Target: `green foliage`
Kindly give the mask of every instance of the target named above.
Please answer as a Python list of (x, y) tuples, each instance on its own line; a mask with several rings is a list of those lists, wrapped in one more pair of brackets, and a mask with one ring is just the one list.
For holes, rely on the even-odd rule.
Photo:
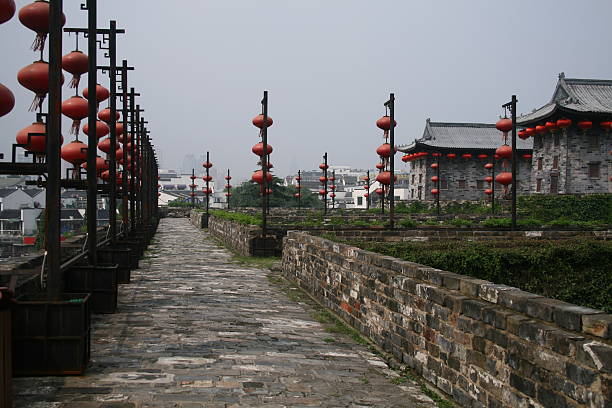
[(404, 228), (414, 228), (418, 225), (417, 224), (415, 221), (408, 217), (405, 217), (398, 222), (398, 225)]
[(344, 218), (339, 216), (333, 216), (335, 217), (331, 217), (328, 223), (331, 225), (342, 225), (346, 224), (346, 222)]
[[(170, 207), (179, 207), (181, 208), (192, 207), (190, 199), (189, 201), (182, 201), (178, 199), (170, 201), (168, 203), (169, 208)], [(197, 207), (199, 206), (197, 202), (195, 205)]]
[(509, 218), (489, 218), (480, 223), (484, 226), (490, 228), (510, 228), (512, 224), (512, 220)]
[[(233, 189), (231, 201), (232, 207), (261, 207), (262, 203), (262, 198), (259, 185), (248, 181)], [(269, 203), (270, 207), (298, 207), (298, 201), (293, 195), (299, 191), (293, 186), (288, 187), (282, 185), (282, 180), (278, 178), (274, 177), (271, 184), (272, 193), (269, 198)], [(302, 208), (321, 208), (322, 204), (317, 195), (311, 192), (307, 189), (302, 189), (301, 194), (300, 204)]]
[(470, 220), (458, 218), (453, 218), (453, 219), (446, 221), (446, 224), (457, 227), (468, 227), (472, 226), (473, 222)]
[(612, 241), (580, 240), (559, 241), (545, 240), (540, 241), (522, 240), (495, 242), (438, 242), (418, 243), (412, 242), (394, 243), (351, 242), (365, 249), (449, 271), (520, 288), (526, 291), (580, 305), (604, 310), (608, 313), (612, 312)]
[[(465, 202), (460, 203), (454, 202), (448, 202), (442, 211), (445, 214), (466, 214), (474, 215), (491, 214), (491, 208), (489, 205), (481, 203)], [(496, 214), (501, 210), (499, 206), (496, 206)]]
[(517, 206), (519, 216), (524, 216), (531, 217), (548, 222), (561, 218), (566, 218), (576, 221), (594, 221), (603, 223), (612, 224), (612, 194), (593, 194), (584, 196), (570, 195), (541, 195), (519, 196)]
[(225, 210), (210, 210), (209, 213), (210, 215), (215, 217), (233, 221), (243, 224), (252, 225), (262, 225), (261, 214), (253, 215), (238, 212), (234, 212)]
[(396, 205), (395, 209), (397, 213), (408, 214), (417, 214), (430, 213), (431, 210), (428, 204), (420, 201), (411, 201), (408, 205), (404, 202), (400, 202)]

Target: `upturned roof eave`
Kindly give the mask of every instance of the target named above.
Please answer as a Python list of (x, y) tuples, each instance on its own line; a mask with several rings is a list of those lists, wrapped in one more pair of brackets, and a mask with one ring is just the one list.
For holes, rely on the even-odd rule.
[[(410, 145), (404, 147), (400, 146), (397, 146), (396, 149), (398, 152), (407, 153), (424, 150), (432, 151), (432, 150), (441, 152), (446, 151), (454, 152), (455, 151), (491, 151), (496, 149), (496, 147), (473, 147), (467, 146), (463, 147), (447, 146), (433, 146), (421, 141), (416, 141)], [(516, 151), (526, 151), (528, 152), (534, 150), (531, 148), (525, 148), (517, 147)]]

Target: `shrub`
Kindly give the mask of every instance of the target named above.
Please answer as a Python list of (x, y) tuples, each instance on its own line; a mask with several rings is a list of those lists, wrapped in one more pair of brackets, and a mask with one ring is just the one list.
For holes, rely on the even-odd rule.
[(482, 225), (486, 227), (493, 228), (510, 228), (512, 224), (511, 219), (509, 218), (488, 218), (482, 222)]
[(398, 225), (404, 228), (414, 228), (418, 225), (417, 224), (415, 221), (408, 217), (401, 219), (398, 223)]
[(232, 212), (224, 210), (210, 210), (209, 213), (212, 216), (248, 225), (261, 225), (262, 223), (261, 217), (259, 214), (256, 216), (238, 212)]
[(612, 223), (612, 194), (592, 194), (583, 196), (573, 195), (540, 195), (518, 196), (517, 205), (518, 215), (532, 217), (545, 221), (552, 221), (561, 218), (566, 218), (575, 221), (596, 221), (602, 223)]
[(472, 221), (470, 220), (458, 218), (453, 218), (455, 219), (448, 220), (446, 223), (453, 226), (458, 227), (468, 227), (473, 225)]

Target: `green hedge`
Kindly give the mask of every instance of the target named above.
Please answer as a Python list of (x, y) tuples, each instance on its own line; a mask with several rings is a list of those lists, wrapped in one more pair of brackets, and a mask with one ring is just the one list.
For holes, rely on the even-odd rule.
[(521, 240), (500, 243), (449, 242), (443, 243), (385, 243), (351, 242), (352, 244), (368, 250), (441, 269), (490, 281), (520, 288), (526, 291), (584, 306), (603, 310), (612, 314), (612, 242), (604, 241), (533, 241)]
[(248, 225), (262, 225), (262, 220), (260, 215), (256, 216), (238, 212), (234, 212), (222, 210), (210, 210), (209, 213), (210, 215), (218, 218), (225, 219)]
[(520, 216), (526, 216), (545, 221), (550, 221), (558, 219), (570, 219), (574, 221), (595, 221), (607, 223), (612, 223), (612, 194), (594, 194), (585, 196), (569, 195), (542, 195), (518, 196), (517, 209)]

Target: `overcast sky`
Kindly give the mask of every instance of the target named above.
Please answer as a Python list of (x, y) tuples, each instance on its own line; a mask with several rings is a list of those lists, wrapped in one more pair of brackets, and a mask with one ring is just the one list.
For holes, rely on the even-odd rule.
[[(382, 133), (374, 126), (391, 91), (396, 94), (396, 144), (406, 144), (421, 136), (426, 117), (434, 121), (495, 122), (501, 112), (500, 105), (517, 93), (520, 112), (528, 112), (550, 100), (559, 71), (571, 77), (612, 79), (612, 59), (609, 42), (612, 37), (612, 1), (608, 0), (417, 1), (401, 0), (183, 0), (173, 1), (99, 0), (98, 27), (107, 27), (111, 18), (128, 32), (119, 38), (119, 60), (125, 58), (137, 69), (130, 74), (130, 82), (142, 95), (140, 101), (164, 168), (180, 168), (186, 153), (198, 156), (209, 150), (217, 171), (231, 168), (236, 180), (249, 177), (257, 161), (250, 148), (258, 141), (258, 130), (250, 123), (259, 110), (263, 90), (269, 90), (269, 113), (275, 121), (269, 132), (269, 142), (275, 148), (271, 158), (278, 175), (316, 167), (327, 150), (331, 164), (368, 168), (377, 163), (376, 148), (382, 141)], [(33, 121), (34, 115), (26, 111), (34, 95), (20, 86), (15, 78), (19, 69), (38, 59), (29, 48), (35, 35), (15, 18), (0, 26), (0, 81), (16, 94), (16, 109), (0, 120), (0, 151), (8, 153), (17, 131)], [(85, 27), (87, 13), (78, 9), (81, 1), (63, 0), (68, 27)], [(74, 37), (65, 37), (64, 52), (74, 49)], [(70, 122), (66, 119), (64, 125), (66, 142), (73, 139), (67, 134)], [(16, 0), (18, 9), (31, 1)], [(64, 99), (72, 93), (66, 86)], [(106, 75), (100, 82), (108, 85)]]

